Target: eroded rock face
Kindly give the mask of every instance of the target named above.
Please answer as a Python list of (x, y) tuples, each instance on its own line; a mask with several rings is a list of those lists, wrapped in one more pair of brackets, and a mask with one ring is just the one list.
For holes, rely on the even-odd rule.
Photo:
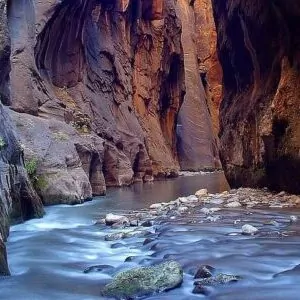
[(10, 220), (19, 222), (34, 217), (39, 217), (43, 215), (43, 209), (40, 199), (33, 188), (28, 177), (27, 173), (24, 168), (22, 149), (16, 137), (15, 129), (9, 116), (6, 109), (3, 107), (2, 102), (6, 104), (9, 100), (8, 75), (10, 67), (9, 59), (10, 51), (10, 45), (7, 26), (6, 11), (6, 1), (0, 1), (0, 79), (0, 275), (9, 275), (6, 258), (6, 252), (4, 242), (8, 236)]
[(195, 38), (199, 70), (203, 85), (205, 89), (209, 110), (211, 117), (215, 136), (217, 136), (219, 132), (219, 109), (222, 97), (222, 69), (218, 59), (217, 50), (217, 35), (213, 16), (212, 1), (210, 0), (198, 0), (193, 2), (193, 7), (195, 15)]
[[(11, 45), (11, 71), (10, 75), (11, 95), (7, 102), (12, 107), (11, 117), (18, 123), (17, 130), (24, 145), (26, 161), (34, 159), (39, 162), (37, 171), (39, 176), (43, 176), (43, 186), (37, 189), (45, 204), (61, 202), (66, 203), (79, 203), (93, 195), (103, 195), (107, 186), (128, 185), (135, 181), (150, 181), (155, 177), (176, 175), (180, 168), (195, 170), (218, 167), (217, 151), (203, 86), (199, 74), (195, 45), (187, 18), (194, 15), (193, 8), (184, 0), (181, 4), (173, 0), (164, 1), (128, 0), (100, 1), (92, 0), (60, 1), (52, 0), (47, 2), (37, 1), (23, 2), (11, 1), (8, 10), (8, 16)], [(176, 130), (178, 119), (183, 130), (178, 141)], [(185, 82), (189, 82), (187, 88), (188, 93), (185, 98)], [(190, 7), (188, 15), (184, 13), (186, 6)]]
[(300, 31), (299, 27), (300, 5), (298, 1), (285, 1), (281, 0), (267, 2), (258, 0), (254, 1), (229, 1), (213, 0), (213, 4), (218, 36), (218, 51), (224, 74), (224, 98), (221, 105), (221, 149), (222, 159), (228, 179), (232, 185), (258, 185), (267, 184), (275, 189), (285, 189), (292, 192), (300, 193), (300, 165), (299, 161), (300, 139), (300, 121), (299, 117), (300, 101), (300, 54)]
[(181, 169), (194, 171), (204, 169), (214, 169), (220, 166), (218, 155), (217, 144), (213, 132), (211, 119), (206, 100), (206, 93), (202, 82), (197, 60), (198, 54), (198, 50), (195, 41), (196, 28), (195, 11), (187, 0), (177, 1), (177, 11), (182, 24), (182, 41), (184, 56), (185, 80), (186, 88), (186, 92), (183, 103), (179, 112), (177, 128), (178, 142), (178, 152)]

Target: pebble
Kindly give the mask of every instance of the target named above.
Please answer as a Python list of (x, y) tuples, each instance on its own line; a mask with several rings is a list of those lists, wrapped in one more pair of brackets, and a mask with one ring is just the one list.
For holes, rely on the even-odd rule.
[(150, 209), (158, 209), (162, 208), (162, 204), (158, 203), (154, 204), (153, 203), (150, 207)]
[(198, 202), (198, 197), (195, 196), (195, 195), (191, 195), (187, 197), (188, 202)]
[(207, 196), (208, 192), (208, 190), (206, 189), (202, 189), (198, 190), (195, 194), (196, 197), (197, 195), (198, 199), (200, 197)]
[(208, 214), (210, 214), (210, 210), (209, 209), (204, 207), (205, 208), (203, 208), (199, 211), (207, 215)]
[(235, 202), (230, 202), (226, 204), (225, 203), (225, 207), (230, 208), (237, 208), (243, 206), (237, 201), (233, 201)]
[(178, 208), (178, 212), (183, 213), (187, 212), (188, 211), (188, 207), (184, 206), (182, 206)]

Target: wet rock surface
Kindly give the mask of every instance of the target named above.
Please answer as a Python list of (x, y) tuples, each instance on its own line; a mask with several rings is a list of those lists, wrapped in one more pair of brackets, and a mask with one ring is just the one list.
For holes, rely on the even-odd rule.
[(156, 266), (148, 267), (143, 267), (125, 271), (116, 275), (111, 283), (107, 285), (102, 289), (101, 294), (104, 296), (113, 297), (117, 299), (131, 299), (135, 297), (142, 296), (173, 289), (180, 286), (183, 280), (183, 271), (180, 265), (174, 261), (168, 261)]

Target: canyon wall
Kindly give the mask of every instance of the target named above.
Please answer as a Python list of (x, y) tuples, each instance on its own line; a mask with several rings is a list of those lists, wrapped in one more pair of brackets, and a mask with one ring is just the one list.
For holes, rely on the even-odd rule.
[[(162, 1), (128, 0), (101, 1), (91, 0), (62, 1), (54, 0), (44, 2), (32, 0), (28, 2), (10, 1), (7, 12), (11, 45), (10, 65), (11, 69), (9, 80), (11, 92), (5, 103), (11, 107), (10, 116), (14, 122), (24, 151), (26, 163), (34, 165), (34, 185), (44, 204), (63, 203), (79, 203), (96, 195), (104, 195), (107, 186), (129, 185), (135, 181), (149, 181), (156, 177), (176, 177), (180, 169), (190, 170), (213, 169), (220, 167), (217, 146), (207, 102), (211, 102), (203, 85), (198, 62), (198, 46), (194, 39), (197, 26), (188, 21), (194, 22), (196, 10), (188, 0), (179, 1), (171, 0)], [(201, 9), (198, 14), (204, 15), (206, 9)]]
[(35, 217), (39, 217), (43, 215), (43, 210), (41, 201), (32, 186), (24, 166), (23, 155), (23, 150), (16, 137), (14, 125), (2, 103), (7, 103), (9, 98), (8, 76), (10, 68), (9, 64), (10, 48), (10, 43), (7, 25), (6, 12), (6, 2), (1, 0), (0, 3), (0, 90), (0, 276), (9, 274), (6, 257), (6, 252), (4, 242), (8, 236), (10, 221), (19, 222)]
[[(202, 6), (195, 9), (196, 1), (193, 5), (191, 1), (179, 0), (177, 3), (177, 12), (182, 24), (182, 32), (181, 37), (184, 56), (184, 63), (186, 92), (183, 103), (178, 115), (177, 133), (178, 139), (178, 150), (180, 165), (183, 170), (190, 170), (213, 169), (221, 167), (218, 157), (218, 150), (217, 141), (213, 131), (211, 116), (209, 111), (208, 102), (212, 103), (212, 98), (208, 92), (210, 89), (207, 84), (207, 92), (204, 86), (206, 73), (201, 71), (201, 65), (205, 61), (203, 53), (204, 49), (210, 47), (209, 41), (202, 39), (195, 34), (199, 32), (198, 23), (206, 13), (212, 17), (212, 13), (207, 12), (208, 7)], [(213, 21), (208, 27), (207, 25), (207, 30), (214, 30)], [(200, 42), (196, 43), (195, 37), (200, 38), (204, 44)], [(211, 69), (209, 65), (206, 70), (207, 73)], [(211, 49), (207, 49), (206, 53), (211, 53)], [(217, 110), (213, 109), (214, 113)]]
[(228, 178), (231, 184), (236, 186), (245, 185), (267, 185), (274, 189), (284, 189), (288, 191), (300, 193), (300, 121), (299, 117), (300, 107), (300, 5), (299, 1), (274, 0), (270, 1), (254, 0), (256, 1), (244, 0), (234, 1), (212, 0), (218, 38), (217, 48), (224, 75), (223, 100), (221, 104), (220, 119), (221, 158)]

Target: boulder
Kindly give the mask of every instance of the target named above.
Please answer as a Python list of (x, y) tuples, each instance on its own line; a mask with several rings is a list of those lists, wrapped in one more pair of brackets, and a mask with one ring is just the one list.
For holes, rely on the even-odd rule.
[(155, 266), (137, 268), (119, 273), (114, 277), (113, 281), (104, 287), (101, 292), (102, 296), (126, 299), (131, 299), (134, 297), (140, 297), (154, 293), (166, 291), (180, 286), (183, 280), (183, 271), (180, 265), (175, 261), (169, 261)]

